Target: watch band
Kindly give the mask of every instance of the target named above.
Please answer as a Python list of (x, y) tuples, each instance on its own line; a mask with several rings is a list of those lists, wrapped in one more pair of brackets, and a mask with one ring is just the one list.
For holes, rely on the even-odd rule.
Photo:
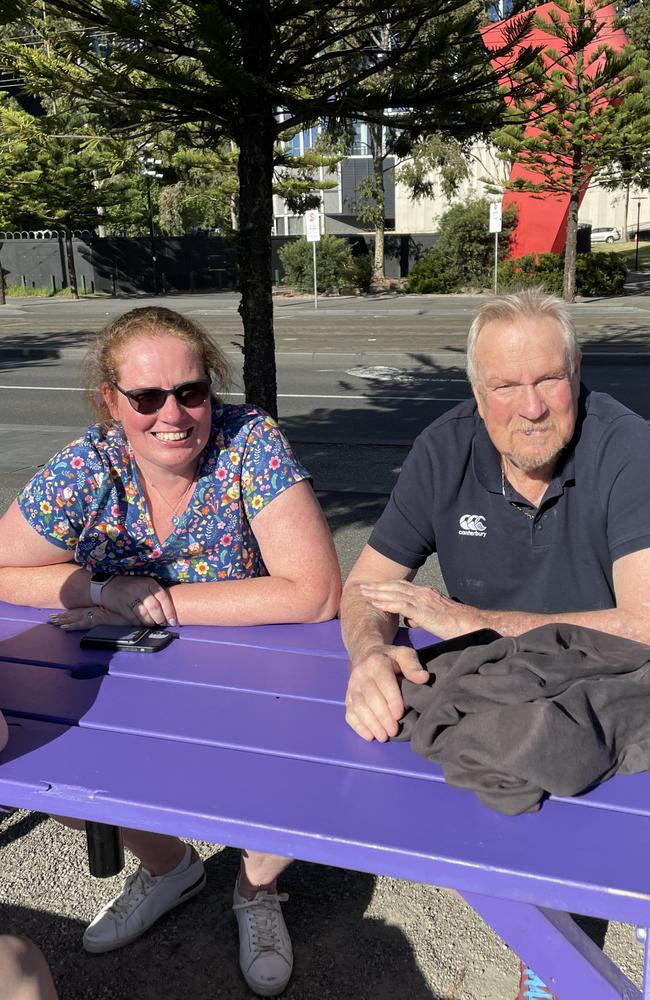
[[(101, 605), (101, 596), (103, 588), (114, 578), (114, 574), (105, 575), (103, 574), (92, 574), (90, 581), (90, 598), (92, 603), (96, 605)], [(101, 575), (101, 579), (96, 578)]]

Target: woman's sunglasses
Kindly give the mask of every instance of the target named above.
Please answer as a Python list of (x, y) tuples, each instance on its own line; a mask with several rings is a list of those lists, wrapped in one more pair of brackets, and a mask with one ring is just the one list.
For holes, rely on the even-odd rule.
[(156, 387), (126, 390), (114, 383), (116, 389), (127, 398), (132, 408), (141, 414), (149, 415), (161, 410), (170, 395), (174, 397), (179, 406), (190, 408), (201, 406), (209, 396), (211, 382), (207, 379), (203, 379), (179, 384), (169, 389), (165, 389)]

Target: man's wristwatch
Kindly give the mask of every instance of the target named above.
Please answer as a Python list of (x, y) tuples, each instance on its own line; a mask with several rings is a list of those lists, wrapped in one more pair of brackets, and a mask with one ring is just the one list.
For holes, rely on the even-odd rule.
[(115, 574), (104, 572), (93, 572), (90, 578), (90, 598), (92, 603), (96, 605), (100, 605), (102, 592), (103, 588), (114, 578)]

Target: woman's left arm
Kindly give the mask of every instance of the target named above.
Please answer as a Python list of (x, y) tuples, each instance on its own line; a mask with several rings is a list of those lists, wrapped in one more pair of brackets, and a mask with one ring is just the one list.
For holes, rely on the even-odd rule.
[(256, 515), (251, 524), (269, 575), (250, 579), (175, 585), (171, 592), (179, 624), (247, 625), (297, 622), (316, 622), (333, 618), (338, 610), (341, 587), (340, 572), (332, 538), (323, 514), (309, 482), (304, 480), (283, 491)]

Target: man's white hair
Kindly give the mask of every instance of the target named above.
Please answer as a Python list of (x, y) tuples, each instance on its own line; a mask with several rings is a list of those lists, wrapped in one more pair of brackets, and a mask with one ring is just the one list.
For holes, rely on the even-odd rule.
[(514, 293), (492, 297), (479, 310), (469, 330), (466, 354), (466, 370), (468, 379), (474, 387), (478, 384), (479, 376), (476, 363), (476, 344), (481, 330), (488, 324), (500, 322), (512, 322), (522, 317), (552, 319), (560, 325), (566, 343), (567, 371), (570, 377), (574, 376), (579, 369), (581, 353), (575, 329), (564, 302), (556, 296), (548, 294), (541, 288), (533, 288)]

